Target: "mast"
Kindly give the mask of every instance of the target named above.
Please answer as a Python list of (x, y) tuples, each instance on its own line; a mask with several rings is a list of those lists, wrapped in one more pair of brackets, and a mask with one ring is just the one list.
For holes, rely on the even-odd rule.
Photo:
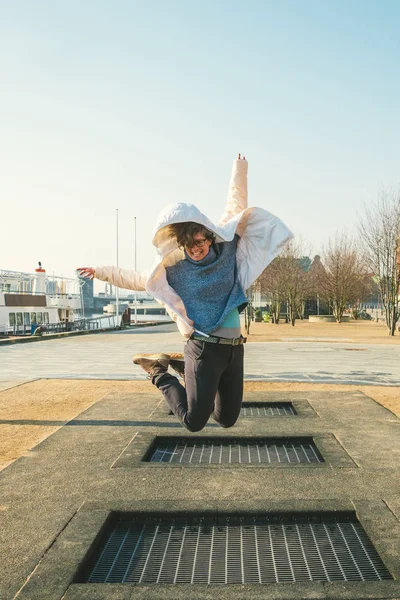
[[(119, 266), (119, 236), (118, 209), (116, 209), (116, 261), (117, 269)], [(115, 286), (116, 298), (116, 326), (118, 326), (119, 322), (119, 288)]]
[[(134, 218), (134, 268), (136, 274), (137, 268), (137, 240), (136, 219), (136, 215)], [(134, 321), (136, 325), (137, 322), (137, 290), (135, 290), (134, 293), (135, 313), (135, 317)]]

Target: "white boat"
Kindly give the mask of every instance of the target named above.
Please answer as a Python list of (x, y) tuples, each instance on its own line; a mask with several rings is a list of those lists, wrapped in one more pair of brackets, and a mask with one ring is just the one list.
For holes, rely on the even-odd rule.
[(55, 276), (48, 277), (40, 262), (34, 273), (27, 273), (0, 269), (0, 335), (16, 335), (31, 332), (37, 326), (43, 326), (49, 330), (62, 329), (67, 329), (69, 324), (83, 318), (83, 305), (81, 289), (84, 282), (78, 278), (72, 279)]

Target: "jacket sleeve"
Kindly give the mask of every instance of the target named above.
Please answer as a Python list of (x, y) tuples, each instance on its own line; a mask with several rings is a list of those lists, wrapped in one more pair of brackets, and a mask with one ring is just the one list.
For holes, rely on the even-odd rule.
[(233, 162), (232, 172), (228, 192), (227, 204), (226, 205), (225, 210), (218, 223), (218, 225), (223, 225), (233, 217), (247, 208), (247, 198), (248, 194), (247, 185), (247, 180), (248, 164), (246, 160), (240, 160), (238, 159)]
[(95, 269), (95, 278), (108, 282), (119, 288), (130, 289), (138, 291), (146, 290), (147, 274), (145, 273), (141, 273), (130, 270), (123, 269), (112, 266), (97, 266)]

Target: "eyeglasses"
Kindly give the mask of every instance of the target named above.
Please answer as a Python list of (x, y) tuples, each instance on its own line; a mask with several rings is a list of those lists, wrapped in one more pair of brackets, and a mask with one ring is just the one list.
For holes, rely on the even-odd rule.
[(194, 245), (200, 248), (204, 246), (207, 240), (208, 239), (199, 239), (195, 240), (192, 240), (192, 243), (190, 244), (186, 244), (186, 247), (189, 248), (193, 247), (193, 245)]

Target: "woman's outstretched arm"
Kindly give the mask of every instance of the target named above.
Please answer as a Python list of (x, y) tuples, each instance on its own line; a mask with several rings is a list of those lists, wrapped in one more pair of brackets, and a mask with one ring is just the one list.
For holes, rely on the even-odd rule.
[(223, 214), (218, 223), (221, 226), (233, 217), (247, 208), (247, 178), (248, 164), (246, 158), (240, 154), (239, 154), (237, 159), (233, 163), (232, 172), (228, 192), (227, 203)]
[(119, 288), (141, 291), (145, 290), (146, 282), (148, 277), (146, 273), (142, 273), (131, 270), (122, 269), (112, 266), (96, 266), (95, 268), (91, 267), (83, 267), (76, 269), (82, 277), (89, 279), (95, 278), (112, 284)]

